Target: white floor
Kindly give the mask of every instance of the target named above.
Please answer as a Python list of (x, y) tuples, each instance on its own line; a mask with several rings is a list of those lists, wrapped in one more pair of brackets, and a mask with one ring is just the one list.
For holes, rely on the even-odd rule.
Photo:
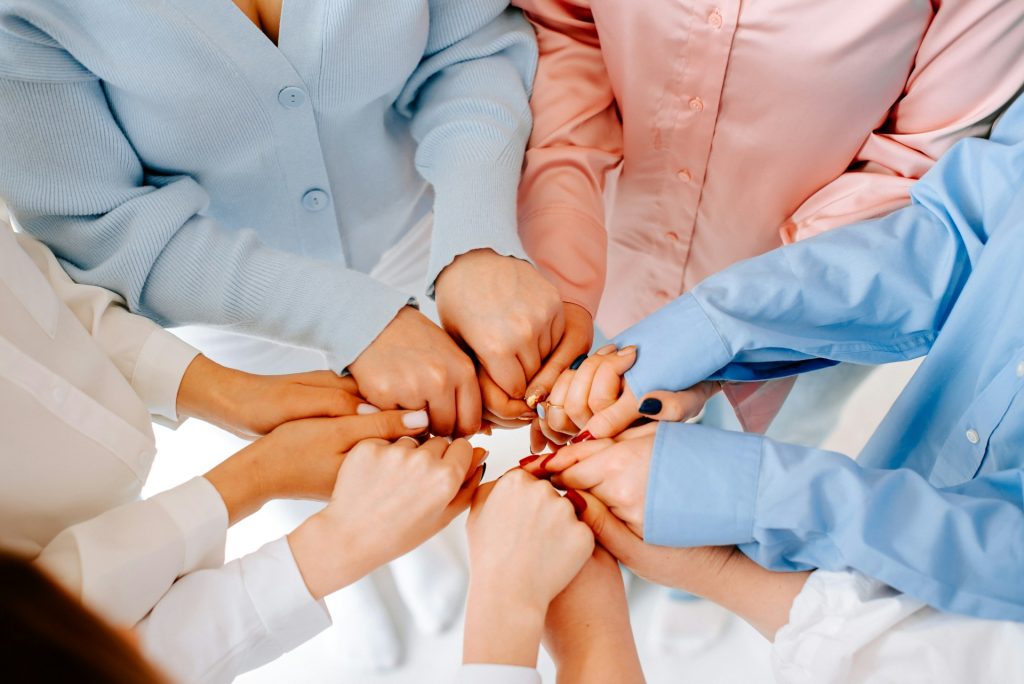
[[(348, 671), (334, 657), (334, 634), (329, 631), (273, 663), (238, 679), (243, 684), (277, 684), (281, 682), (392, 684), (439, 684), (451, 681), (460, 660), (462, 624), (437, 637), (417, 633), (383, 570), (375, 578), (388, 600), (390, 612), (400, 628), (405, 650), (404, 666), (391, 672), (379, 674)], [(734, 618), (721, 639), (702, 652), (687, 657), (658, 651), (648, 638), (651, 609), (661, 590), (636, 580), (631, 587), (633, 622), (648, 681), (653, 684), (687, 682), (725, 684), (770, 682), (768, 643), (745, 624)], [(151, 491), (163, 490), (207, 469), (240, 447), (237, 438), (192, 420), (175, 432), (157, 428), (161, 452), (151, 482)], [(849, 454), (857, 454), (917, 365), (903, 364), (880, 369), (857, 391), (826, 447)], [(229, 531), (228, 558), (240, 556), (289, 531), (273, 504)], [(528, 453), (528, 440), (523, 431), (502, 433), (473, 440), (491, 451), (489, 477), (495, 477)], [(444, 539), (465, 556), (461, 519), (444, 532)], [(551, 662), (542, 653), (541, 668), (545, 683), (555, 681)]]

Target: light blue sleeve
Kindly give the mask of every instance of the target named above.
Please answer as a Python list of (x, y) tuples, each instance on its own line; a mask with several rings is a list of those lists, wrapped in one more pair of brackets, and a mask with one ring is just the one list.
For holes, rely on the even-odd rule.
[(229, 231), (202, 214), (210, 200), (204, 189), (191, 177), (179, 177), (157, 185), (148, 184), (144, 166), (112, 115), (100, 82), (53, 39), (21, 22), (0, 31), (0, 151), (19, 162), (0, 164), (0, 186), (11, 211), (23, 229), (50, 246), (74, 280), (110, 289), (124, 297), (130, 309), (166, 325), (207, 324), (323, 350), (339, 371), (360, 354), (407, 302), (409, 297), (362, 274), (328, 262), (315, 260), (268, 248), (250, 231)]
[(506, 0), (430, 0), (430, 30), (426, 55), (406, 85), (397, 105), (399, 112), (412, 119), (412, 133), (418, 143), (417, 170), (434, 187), (434, 234), (427, 282), (433, 283), (439, 273), (459, 255), (478, 248), (490, 248), (499, 254), (528, 259), (517, 234), (517, 195), (526, 144), (533, 124), (528, 100), (538, 60), (535, 34), (519, 10), (510, 9)]
[(722, 431), (695, 425), (662, 422), (658, 430), (648, 485), (645, 515), (645, 540), (652, 544), (681, 547), (736, 544), (755, 561), (772, 570), (853, 568), (943, 610), (992, 619), (1024, 621), (1024, 471), (1003, 471), (948, 489), (936, 489), (917, 473), (906, 469), (868, 469), (841, 454), (775, 442), (762, 436)]
[(704, 281), (692, 291), (616, 337), (616, 344), (639, 346), (638, 361), (626, 378), (637, 397), (656, 389), (682, 390), (704, 379), (761, 380), (818, 368), (833, 362), (876, 364), (913, 358), (928, 352), (994, 229), (1024, 177), (1024, 99), (1009, 109), (990, 140), (970, 139), (959, 142), (912, 190), (913, 204), (886, 217), (837, 230), (740, 263)]

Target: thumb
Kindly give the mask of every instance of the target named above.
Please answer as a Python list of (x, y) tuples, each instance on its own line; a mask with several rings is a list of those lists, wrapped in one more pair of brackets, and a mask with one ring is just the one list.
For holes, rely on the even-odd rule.
[(349, 416), (338, 419), (337, 426), (340, 440), (347, 445), (342, 450), (346, 451), (362, 440), (375, 438), (390, 441), (407, 436), (414, 436), (423, 433), (429, 424), (429, 416), (425, 410), (413, 411), (392, 410), (379, 412), (367, 415)]
[(645, 416), (654, 420), (678, 422), (687, 421), (699, 415), (704, 406), (721, 388), (721, 383), (705, 381), (687, 390), (677, 392), (665, 391), (656, 391), (645, 395), (640, 403), (638, 411)]
[(636, 556), (638, 550), (643, 548), (644, 542), (631, 531), (628, 526), (613, 514), (602, 501), (589, 492), (579, 491), (578, 493), (587, 504), (582, 514), (582, 519), (592, 530), (597, 541), (623, 563), (629, 567)]
[(642, 417), (638, 410), (638, 402), (629, 387), (625, 385), (625, 389), (617, 400), (609, 406), (595, 413), (587, 424), (585, 429), (590, 432), (593, 437), (597, 439), (616, 436), (625, 430), (636, 421)]

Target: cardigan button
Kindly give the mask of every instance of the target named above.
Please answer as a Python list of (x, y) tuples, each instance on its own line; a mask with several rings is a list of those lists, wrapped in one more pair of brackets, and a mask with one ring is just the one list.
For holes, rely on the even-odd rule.
[(326, 192), (320, 189), (314, 189), (305, 193), (301, 200), (302, 205), (307, 211), (314, 212), (319, 212), (326, 208), (330, 202), (330, 197)]
[(278, 97), (278, 101), (283, 107), (293, 109), (301, 108), (306, 103), (306, 94), (301, 88), (295, 87), (286, 87), (279, 92)]

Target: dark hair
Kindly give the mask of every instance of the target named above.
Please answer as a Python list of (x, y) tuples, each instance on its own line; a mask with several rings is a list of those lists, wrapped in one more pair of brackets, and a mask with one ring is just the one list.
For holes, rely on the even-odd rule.
[(50, 684), (56, 682), (130, 684), (168, 684), (168, 680), (159, 674), (125, 638), (55, 583), (51, 578), (23, 559), (0, 550), (0, 680), (22, 684)]

